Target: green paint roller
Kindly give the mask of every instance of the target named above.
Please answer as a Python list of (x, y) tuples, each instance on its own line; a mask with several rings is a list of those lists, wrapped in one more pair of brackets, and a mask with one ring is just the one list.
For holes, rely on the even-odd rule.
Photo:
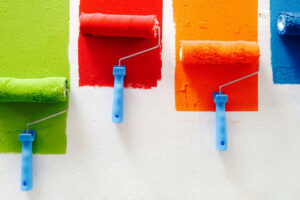
[[(7, 78), (0, 78), (0, 102), (16, 102), (51, 103), (55, 103), (64, 102), (68, 100), (67, 93), (67, 82), (66, 78), (60, 77), (46, 77), (48, 78), (29, 79)], [(20, 190), (25, 191), (31, 190), (33, 186), (32, 171), (32, 144), (35, 139), (35, 130), (29, 130), (29, 126), (38, 123), (56, 116), (66, 112), (65, 110), (61, 112), (36, 121), (26, 125), (26, 130), (21, 134), (19, 134), (19, 139), (22, 144), (22, 155), (21, 178), (21, 183)]]
[(27, 102), (44, 103), (42, 102), (49, 103), (54, 103), (63, 102), (67, 101), (67, 91), (66, 86), (67, 82), (66, 78), (62, 77), (46, 77), (48, 78), (28, 79), (6, 78), (0, 78), (0, 102)]

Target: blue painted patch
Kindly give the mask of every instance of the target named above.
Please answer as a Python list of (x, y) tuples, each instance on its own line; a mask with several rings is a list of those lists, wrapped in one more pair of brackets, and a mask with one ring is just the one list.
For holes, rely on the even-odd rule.
[(270, 0), (271, 22), (271, 59), (273, 74), (273, 82), (276, 84), (300, 84), (300, 36), (283, 36), (278, 33), (277, 25), (278, 15), (283, 12), (300, 12), (300, 0)]

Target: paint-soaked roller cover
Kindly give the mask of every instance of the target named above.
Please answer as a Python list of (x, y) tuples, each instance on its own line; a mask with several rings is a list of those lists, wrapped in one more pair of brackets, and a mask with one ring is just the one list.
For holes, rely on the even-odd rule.
[[(180, 61), (180, 41), (185, 40), (203, 40), (236, 41), (240, 40), (251, 41), (257, 41), (257, 0), (250, 0), (246, 1), (242, 0), (216, 0), (212, 1), (202, 0), (174, 0), (173, 3), (175, 27), (176, 27), (176, 58), (175, 81), (175, 92), (176, 110), (181, 111), (215, 111), (215, 105), (212, 96), (213, 92), (218, 91), (218, 86), (257, 71), (258, 67), (257, 62), (250, 64), (230, 65), (232, 64), (216, 65), (208, 64), (194, 65), (183, 65)], [(222, 91), (228, 95), (228, 101), (225, 107), (227, 111), (258, 111), (258, 80), (256, 75), (250, 78), (226, 87)]]
[[(79, 58), (79, 86), (113, 86), (114, 78), (112, 73), (114, 65), (117, 65), (120, 58), (151, 47), (157, 45), (157, 38), (137, 38), (115, 37), (89, 37), (83, 36), (80, 32), (78, 44)], [(162, 0), (80, 0), (80, 13), (98, 13), (124, 15), (156, 15), (160, 27), (162, 27)], [(161, 68), (162, 64), (161, 57), (161, 47), (145, 54), (134, 57), (124, 61), (122, 64), (126, 66), (126, 75), (124, 79), (124, 87), (141, 88), (149, 89), (157, 86), (158, 81), (161, 79)]]
[[(42, 1), (30, 0), (26, 1), (22, 0), (0, 0), (0, 77), (27, 78), (62, 77), (69, 79), (68, 46), (69, 18), (69, 0), (52, 0)], [(67, 108), (67, 102), (55, 103), (16, 103), (0, 103), (0, 152), (21, 152), (21, 143), (17, 136), (24, 131), (26, 123), (40, 119), (63, 110)], [(36, 130), (36, 138), (33, 144), (33, 153), (48, 154), (62, 154), (66, 152), (66, 114), (53, 118), (31, 127)]]
[(279, 13), (284, 12), (300, 12), (300, 0), (292, 0), (288, 1), (282, 0), (271, 0), (270, 3), (271, 18), (270, 16), (271, 24), (271, 59), (273, 74), (273, 79), (274, 83), (279, 84), (300, 84), (300, 57), (299, 59), (300, 51), (300, 36), (280, 36), (277, 31), (277, 20)]

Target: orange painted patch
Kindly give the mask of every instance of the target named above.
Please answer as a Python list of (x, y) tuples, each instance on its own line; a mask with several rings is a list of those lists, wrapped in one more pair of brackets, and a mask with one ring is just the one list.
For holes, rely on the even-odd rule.
[[(175, 81), (175, 92), (176, 110), (181, 111), (214, 111), (216, 107), (212, 97), (213, 92), (217, 92), (219, 85), (233, 80), (257, 71), (258, 63), (233, 65), (228, 64), (220, 65), (205, 64), (199, 65), (187, 65), (183, 66), (179, 59), (180, 43), (181, 40), (208, 40), (231, 41), (243, 40), (248, 41), (257, 41), (257, 0), (197, 0), (173, 0), (174, 18), (176, 25), (176, 58)], [(258, 79), (256, 75), (250, 78), (243, 80), (232, 85), (225, 87), (221, 90), (228, 95), (228, 101), (226, 104), (226, 111), (258, 111)]]

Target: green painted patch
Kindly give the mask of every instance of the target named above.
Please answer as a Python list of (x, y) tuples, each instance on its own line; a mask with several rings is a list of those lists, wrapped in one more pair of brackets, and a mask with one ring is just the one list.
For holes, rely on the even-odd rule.
[[(49, 0), (45, 1), (39, 0), (0, 0), (0, 77), (29, 78), (56, 77), (65, 77), (69, 79), (68, 47), (69, 19), (69, 0)], [(21, 152), (21, 144), (18, 139), (18, 135), (24, 130), (27, 123), (31, 122), (61, 111), (67, 108), (67, 103), (0, 103), (0, 152)], [(36, 138), (33, 144), (33, 152), (44, 154), (62, 154), (66, 152), (66, 114), (64, 114), (32, 126), (30, 128), (36, 130)]]

